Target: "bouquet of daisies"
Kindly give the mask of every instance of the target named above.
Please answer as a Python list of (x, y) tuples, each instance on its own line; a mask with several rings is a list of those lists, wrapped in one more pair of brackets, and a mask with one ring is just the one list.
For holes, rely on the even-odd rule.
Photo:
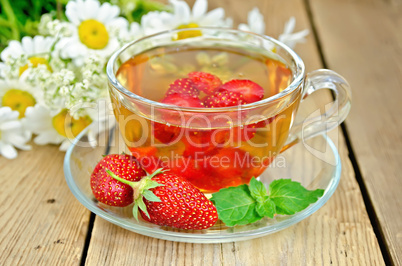
[[(138, 18), (140, 23), (134, 22), (129, 6), (122, 7), (108, 3), (101, 4), (98, 0), (72, 0), (67, 3), (63, 20), (56, 19), (52, 13), (43, 14), (37, 26), (39, 35), (22, 37), (21, 41), (11, 40), (1, 53), (0, 74), (0, 155), (10, 159), (17, 157), (17, 149), (28, 150), (32, 147), (27, 144), (33, 136), (33, 142), (39, 145), (52, 144), (59, 145), (61, 150), (66, 150), (73, 139), (85, 128), (89, 127), (87, 132), (90, 143), (96, 146), (96, 135), (102, 131), (110, 129), (114, 124), (110, 101), (108, 96), (105, 66), (112, 53), (124, 44), (147, 35), (170, 29), (206, 26), (233, 27), (231, 18), (226, 17), (222, 7), (207, 12), (207, 0), (197, 0), (192, 9), (182, 0), (171, 0), (165, 11), (152, 11)], [(248, 13), (248, 24), (239, 24), (238, 29), (264, 34), (265, 30), (264, 18), (256, 7)], [(293, 32), (295, 21), (292, 17), (285, 26), (284, 32), (278, 39), (292, 47), (298, 42), (302, 42), (309, 31)]]

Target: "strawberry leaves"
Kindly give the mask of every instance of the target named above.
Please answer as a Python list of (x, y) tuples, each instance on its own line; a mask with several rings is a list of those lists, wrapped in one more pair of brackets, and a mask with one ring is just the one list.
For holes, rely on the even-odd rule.
[(126, 180), (118, 176), (112, 172), (108, 169), (105, 170), (111, 177), (121, 182), (130, 186), (134, 191), (134, 199), (133, 214), (134, 218), (138, 221), (138, 210), (141, 210), (149, 217), (148, 211), (144, 202), (144, 198), (149, 201), (156, 202), (161, 202), (160, 198), (155, 195), (150, 189), (152, 189), (164, 185), (152, 180), (151, 180), (154, 176), (158, 174), (163, 173), (163, 169), (160, 168), (150, 175), (143, 178), (138, 182), (134, 182)]
[(311, 191), (304, 188), (300, 183), (287, 179), (281, 179), (273, 181), (269, 187), (269, 193), (262, 182), (258, 181), (254, 178), (252, 178), (249, 185), (242, 185), (235, 187), (231, 187), (223, 189), (213, 194), (211, 200), (215, 205), (218, 212), (218, 217), (228, 226), (242, 225), (255, 222), (265, 217), (273, 218), (275, 214), (286, 215), (292, 215), (306, 208), (312, 203), (316, 202), (323, 194), (325, 190), (319, 189)]

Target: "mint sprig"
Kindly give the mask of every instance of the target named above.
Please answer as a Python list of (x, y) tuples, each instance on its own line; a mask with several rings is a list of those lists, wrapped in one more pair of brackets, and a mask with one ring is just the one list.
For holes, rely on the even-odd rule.
[(305, 209), (312, 203), (316, 202), (324, 193), (324, 189), (318, 189), (310, 191), (305, 188), (298, 182), (287, 179), (282, 179), (274, 180), (269, 186), (269, 194), (263, 183), (252, 178), (249, 185), (244, 184), (239, 186), (222, 189), (218, 192), (212, 194), (211, 200), (217, 209), (219, 219), (228, 226), (243, 225), (256, 222), (264, 217), (273, 218), (275, 214), (286, 215), (292, 215)]

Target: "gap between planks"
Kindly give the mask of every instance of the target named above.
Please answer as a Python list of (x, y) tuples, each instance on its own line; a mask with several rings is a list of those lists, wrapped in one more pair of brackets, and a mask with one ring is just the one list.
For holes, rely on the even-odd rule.
[[(96, 214), (95, 214), (91, 212), (86, 236), (81, 258), (80, 263), (81, 266), (85, 265), (88, 254), (88, 252), (92, 235), (92, 233), (96, 217)], [(104, 154), (106, 155), (110, 153), (111, 145), (113, 139), (115, 135), (114, 136), (115, 130), (116, 130), (114, 126), (113, 128), (109, 130), (108, 142), (107, 143)]]
[[(347, 128), (346, 124), (342, 123), (340, 126), (347, 147), (348, 153), (349, 158), (352, 164), (353, 169), (355, 173), (355, 178), (359, 186), (368, 215), (375, 234), (381, 250), (386, 265), (391, 265), (392, 263), (391, 254), (385, 239), (384, 233), (379, 223), (378, 215), (376, 213), (374, 209), (373, 203), (370, 197), (362, 176), (353, 147), (352, 148), (351, 142)], [(317, 45), (317, 49), (319, 54), (323, 68), (329, 69), (322, 47), (321, 39), (316, 27), (316, 23), (313, 12), (311, 7), (310, 0), (303, 0), (305, 4), (306, 12), (310, 21), (311, 29)], [(334, 99), (334, 94), (332, 91), (332, 96)]]

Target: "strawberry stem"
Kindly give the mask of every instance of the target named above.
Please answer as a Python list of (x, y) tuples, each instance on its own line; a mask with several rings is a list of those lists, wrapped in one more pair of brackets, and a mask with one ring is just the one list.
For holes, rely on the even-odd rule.
[(134, 192), (134, 201), (133, 214), (134, 218), (138, 221), (138, 209), (141, 209), (149, 218), (149, 215), (147, 211), (146, 206), (143, 200), (144, 196), (148, 201), (160, 202), (160, 199), (149, 189), (155, 188), (159, 186), (163, 186), (163, 184), (160, 184), (155, 181), (151, 179), (155, 176), (168, 170), (163, 170), (163, 168), (158, 168), (160, 169), (155, 170), (152, 174), (148, 175), (137, 182), (133, 182), (122, 178), (118, 176), (108, 169), (105, 170), (111, 177), (123, 183), (128, 185), (133, 188)]
[(132, 187), (133, 187), (135, 183), (139, 183), (137, 182), (135, 182), (129, 181), (118, 176), (108, 169), (106, 169), (106, 172), (113, 178), (119, 181)]

